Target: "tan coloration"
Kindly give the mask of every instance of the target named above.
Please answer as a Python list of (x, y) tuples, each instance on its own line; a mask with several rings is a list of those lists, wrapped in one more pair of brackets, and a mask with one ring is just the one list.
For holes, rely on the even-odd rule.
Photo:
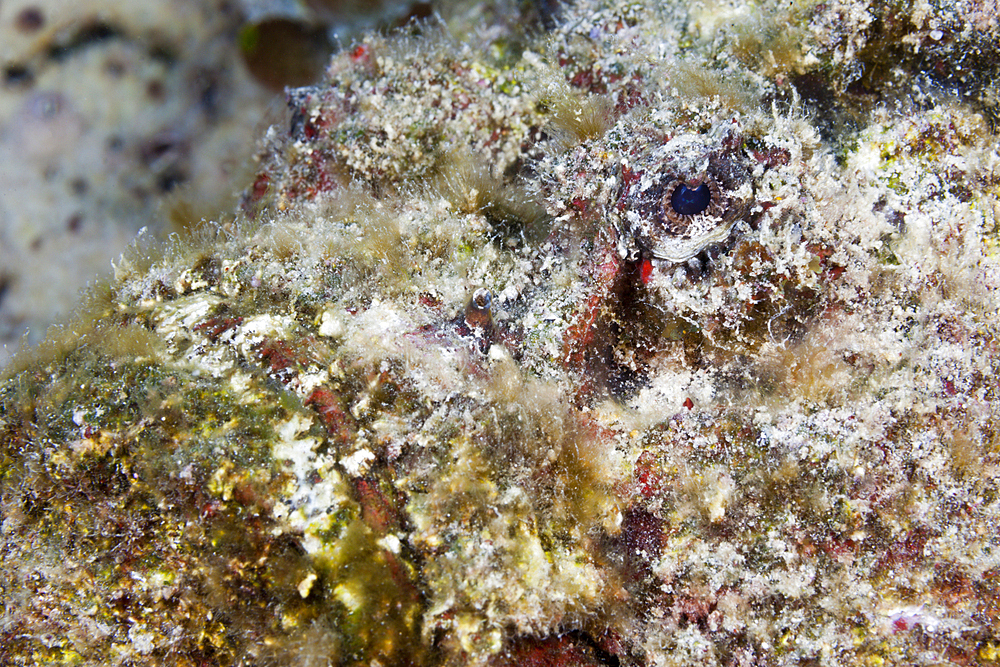
[[(700, 38), (726, 45), (726, 51), (747, 67), (769, 78), (782, 80), (786, 77), (802, 74), (815, 65), (816, 59), (812, 52), (815, 47), (805, 26), (810, 8), (801, 3), (790, 3), (776, 6), (730, 7), (728, 12), (718, 5), (727, 4), (712, 2), (695, 12), (695, 16), (706, 29), (700, 31)], [(713, 12), (721, 15), (722, 19), (713, 18), (714, 26), (704, 22), (708, 14)]]
[(679, 97), (683, 99), (697, 99), (712, 100), (724, 108), (751, 115), (758, 109), (758, 101), (752, 93), (755, 84), (745, 78), (746, 74), (738, 70), (721, 71), (695, 60), (678, 59), (664, 64), (664, 69), (656, 74), (662, 77), (664, 86), (676, 90)]
[[(425, 570), (432, 589), (424, 627), (425, 637), (444, 636), (442, 646), (452, 661), (479, 665), (502, 649), (505, 628), (513, 626), (523, 633), (544, 635), (555, 631), (560, 624), (592, 613), (604, 591), (593, 556), (584, 547), (588, 542), (584, 527), (596, 524), (614, 531), (617, 503), (611, 494), (607, 455), (579, 424), (555, 388), (524, 377), (508, 356), (501, 355), (491, 364), (490, 397), (493, 404), (490, 421), (480, 425), (473, 434), (484, 446), (478, 446), (462, 436), (450, 443), (449, 461), (424, 494), (415, 495), (410, 510), (416, 529), (411, 540), (428, 558)], [(551, 485), (537, 476), (540, 470), (549, 470), (565, 483)], [(536, 512), (542, 506), (550, 508), (543, 517)]]
[(995, 30), (1000, 24), (1000, 4), (995, 0), (969, 0), (965, 4), (964, 9), (969, 20), (978, 30), (987, 31)]
[(549, 108), (551, 115), (549, 122), (552, 128), (560, 134), (567, 145), (573, 145), (584, 141), (598, 139), (614, 124), (616, 113), (613, 101), (606, 95), (587, 94), (561, 87), (559, 91), (550, 97), (543, 99), (542, 103)]
[(858, 387), (851, 387), (857, 380), (849, 363), (844, 359), (845, 353), (838, 349), (834, 338), (829, 332), (813, 331), (798, 342), (775, 340), (775, 353), (766, 365), (775, 376), (775, 384), (786, 388), (787, 393), (775, 396), (775, 401), (783, 403), (791, 396), (810, 404), (823, 404), (840, 399)]
[(442, 165), (438, 174), (430, 179), (432, 192), (444, 198), (459, 212), (484, 216), (489, 223), (500, 231), (523, 230), (532, 237), (543, 233), (546, 214), (522, 184), (495, 172), (478, 157), (470, 154), (456, 154), (450, 156)]

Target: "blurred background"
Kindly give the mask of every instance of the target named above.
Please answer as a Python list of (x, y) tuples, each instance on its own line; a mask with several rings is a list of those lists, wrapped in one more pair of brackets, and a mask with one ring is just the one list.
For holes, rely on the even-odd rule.
[(184, 232), (193, 224), (231, 217), (239, 192), (249, 184), (257, 142), (269, 124), (284, 122), (285, 88), (319, 81), (331, 52), (348, 47), (369, 30), (388, 30), (417, 19), (440, 16), (458, 39), (489, 25), (517, 23), (530, 13), (537, 21), (541, 4), (518, 0), (475, 2), (463, 0), (91, 0), (0, 0), (0, 368), (20, 346), (39, 342), (49, 326), (67, 315), (79, 300), (80, 289), (111, 274), (111, 264), (144, 227), (155, 238)]

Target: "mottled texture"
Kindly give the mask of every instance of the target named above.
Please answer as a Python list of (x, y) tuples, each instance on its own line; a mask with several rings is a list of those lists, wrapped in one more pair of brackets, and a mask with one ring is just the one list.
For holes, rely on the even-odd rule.
[[(236, 222), (163, 248), (137, 247), (117, 263), (114, 282), (94, 291), (72, 326), (17, 362), (0, 388), (3, 521), (0, 656), (12, 664), (786, 665), (995, 664), (1000, 656), (997, 344), (999, 159), (994, 131), (998, 26), (979, 4), (946, 9), (920, 4), (672, 5), (583, 2), (546, 18), (554, 26), (530, 37), (495, 25), (486, 44), (457, 44), (437, 24), (365, 41), (333, 58), (323, 84), (289, 92), (289, 123), (269, 129)], [(666, 210), (676, 184), (714, 183), (712, 206), (696, 224)], [(677, 239), (702, 222), (714, 230), (692, 242)]]
[[(230, 219), (236, 193), (247, 185), (257, 136), (280, 115), (284, 87), (318, 81), (337, 42), (349, 47), (366, 28), (404, 24), (415, 7), (406, 2), (355, 3), (282, 0), (147, 0), (121, 3), (114, 0), (6, 0), (0, 4), (0, 366), (5, 365), (23, 341), (27, 347), (40, 341), (51, 324), (64, 320), (78, 302), (81, 288), (110, 274), (110, 261), (119, 256), (142, 227), (159, 238), (221, 216)], [(462, 30), (464, 2), (442, 0), (434, 5)]]

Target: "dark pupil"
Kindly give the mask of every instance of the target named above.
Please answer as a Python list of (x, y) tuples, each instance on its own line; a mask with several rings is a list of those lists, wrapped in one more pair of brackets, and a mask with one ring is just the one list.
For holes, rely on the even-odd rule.
[(674, 211), (681, 215), (692, 215), (700, 213), (704, 211), (709, 207), (711, 200), (711, 191), (709, 187), (706, 183), (702, 183), (699, 187), (692, 189), (682, 182), (674, 191), (671, 197), (671, 205)]

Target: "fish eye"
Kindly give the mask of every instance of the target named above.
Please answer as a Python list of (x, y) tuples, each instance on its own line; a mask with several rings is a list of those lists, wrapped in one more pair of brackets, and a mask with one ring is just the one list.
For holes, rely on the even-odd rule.
[(702, 183), (693, 189), (685, 183), (680, 183), (674, 189), (670, 197), (670, 205), (675, 213), (682, 215), (695, 215), (703, 212), (710, 206), (712, 199), (712, 191), (707, 183)]
[(628, 241), (634, 243), (633, 247), (658, 259), (674, 263), (686, 262), (707, 247), (726, 240), (737, 221), (747, 215), (754, 193), (749, 161), (739, 147), (715, 146), (699, 136), (682, 135), (672, 139), (661, 147), (631, 161), (616, 204)]
[(726, 203), (715, 180), (708, 176), (695, 187), (680, 179), (672, 180), (662, 191), (657, 219), (657, 224), (661, 226), (662, 232), (669, 236), (683, 236), (706, 223), (705, 216), (721, 217), (725, 214)]

